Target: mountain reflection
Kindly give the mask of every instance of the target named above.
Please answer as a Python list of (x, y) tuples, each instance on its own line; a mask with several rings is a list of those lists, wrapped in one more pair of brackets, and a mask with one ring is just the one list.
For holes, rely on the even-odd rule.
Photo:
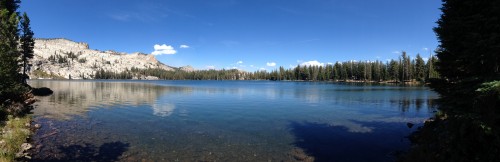
[(136, 106), (144, 104), (152, 105), (154, 115), (163, 116), (168, 116), (173, 113), (175, 105), (171, 103), (162, 103), (156, 102), (160, 96), (173, 92), (178, 93), (188, 93), (192, 91), (190, 87), (176, 87), (162, 86), (141, 82), (114, 82), (82, 81), (41, 81), (33, 80), (28, 83), (34, 87), (49, 87), (54, 91), (54, 95), (43, 97), (37, 97), (40, 101), (35, 104), (34, 114), (59, 119), (68, 119), (75, 115), (84, 115), (89, 109), (98, 107), (101, 108), (117, 108), (129, 106)]

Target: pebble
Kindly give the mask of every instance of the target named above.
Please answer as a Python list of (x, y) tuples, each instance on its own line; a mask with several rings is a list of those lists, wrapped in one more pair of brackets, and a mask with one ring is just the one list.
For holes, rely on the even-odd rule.
[(21, 144), (21, 149), (24, 151), (28, 150), (32, 148), (32, 145), (28, 143), (25, 143)]

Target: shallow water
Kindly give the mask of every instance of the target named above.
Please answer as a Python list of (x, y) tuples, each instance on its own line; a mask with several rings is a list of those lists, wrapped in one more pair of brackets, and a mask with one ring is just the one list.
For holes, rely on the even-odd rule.
[(419, 125), (434, 112), (433, 101), (438, 96), (427, 88), (415, 86), (410, 87), (378, 85), (342, 84), (322, 82), (225, 81), (65, 81), (33, 80), (28, 83), (34, 87), (50, 87), (54, 92), (53, 96), (41, 97), (34, 110), (35, 121), (42, 125), (33, 138), (36, 144), (34, 159), (52, 161), (56, 160), (71, 161), (169, 161), (305, 161), (313, 159), (317, 161), (394, 161), (394, 155), (409, 148), (408, 135), (417, 128), (407, 128), (406, 123), (410, 122)]

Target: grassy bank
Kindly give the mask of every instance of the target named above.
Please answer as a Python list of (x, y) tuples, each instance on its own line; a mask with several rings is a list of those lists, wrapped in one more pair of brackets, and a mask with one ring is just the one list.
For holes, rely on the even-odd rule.
[(31, 133), (30, 129), (31, 117), (30, 115), (27, 115), (23, 117), (15, 117), (9, 116), (7, 121), (0, 123), (1, 128), (2, 126), (2, 131), (0, 134), (0, 162), (6, 162), (15, 160), (16, 156), (23, 155), (23, 151), (21, 145), (26, 142)]

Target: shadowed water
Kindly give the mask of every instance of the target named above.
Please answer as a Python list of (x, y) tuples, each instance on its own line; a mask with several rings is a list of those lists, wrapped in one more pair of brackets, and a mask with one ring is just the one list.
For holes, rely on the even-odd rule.
[(36, 143), (34, 159), (42, 161), (175, 161), (306, 161), (310, 160), (323, 161), (391, 161), (397, 153), (406, 150), (409, 146), (409, 141), (404, 137), (416, 129), (406, 127), (407, 121), (419, 125), (434, 112), (432, 99), (438, 96), (425, 87), (408, 87), (379, 85), (340, 84), (321, 82), (224, 81), (56, 81), (34, 80), (29, 82), (33, 87), (50, 87), (54, 92), (53, 96), (41, 97), (34, 111), (35, 121), (43, 125), (33, 138)]

